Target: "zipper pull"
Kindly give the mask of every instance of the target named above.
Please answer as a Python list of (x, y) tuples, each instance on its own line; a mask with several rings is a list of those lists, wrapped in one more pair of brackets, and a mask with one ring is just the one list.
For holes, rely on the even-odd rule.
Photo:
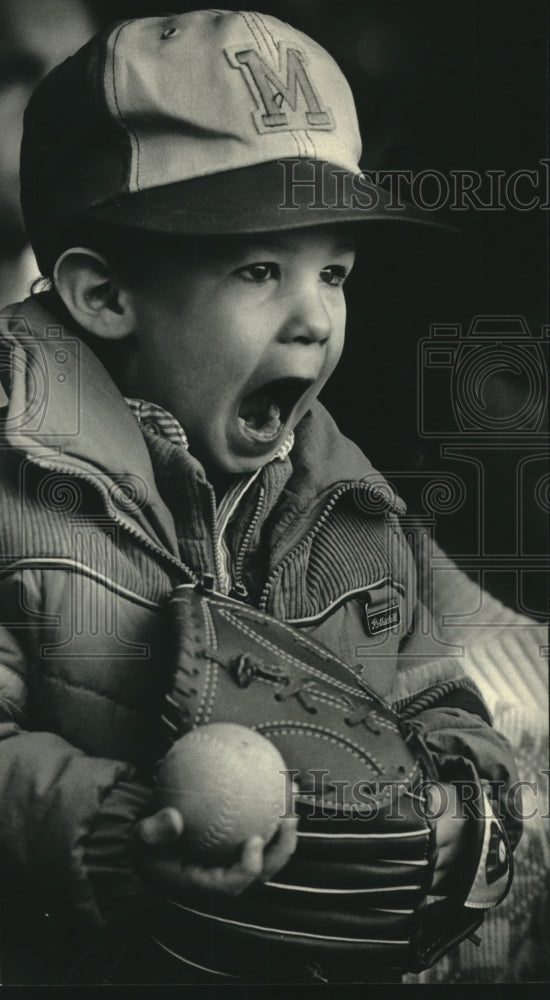
[(239, 581), (234, 583), (230, 591), (228, 596), (235, 599), (243, 602), (247, 602), (249, 597), (249, 593), (245, 585)]

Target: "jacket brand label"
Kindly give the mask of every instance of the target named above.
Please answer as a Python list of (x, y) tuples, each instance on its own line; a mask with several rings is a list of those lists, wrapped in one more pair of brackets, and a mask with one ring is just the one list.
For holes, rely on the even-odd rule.
[(303, 53), (279, 41), (277, 45), (279, 56), (279, 68), (268, 62), (254, 49), (248, 49), (226, 53), (231, 64), (240, 69), (258, 107), (253, 116), (257, 130), (261, 133), (272, 131), (288, 131), (298, 129), (317, 129), (330, 130), (335, 127), (330, 109), (324, 107), (308, 73)]
[(401, 624), (401, 617), (399, 605), (393, 605), (385, 609), (368, 611), (368, 604), (366, 610), (367, 632), (372, 636), (389, 630)]

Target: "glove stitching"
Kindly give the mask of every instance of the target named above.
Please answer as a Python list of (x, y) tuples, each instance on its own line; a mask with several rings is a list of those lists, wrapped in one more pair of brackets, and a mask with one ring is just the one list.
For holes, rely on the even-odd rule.
[[(218, 668), (212, 661), (207, 660), (205, 683), (203, 694), (196, 716), (196, 722), (208, 723), (211, 718), (216, 698), (218, 683)], [(201, 600), (200, 607), (202, 613), (203, 623), (209, 643), (216, 649), (218, 648), (216, 633), (211, 614), (207, 602)]]
[(400, 733), (399, 727), (394, 723), (391, 722), (378, 714), (375, 709), (372, 711), (372, 715), (376, 722), (380, 727), (385, 728), (392, 732), (396, 733)]
[[(328, 663), (334, 664), (348, 673), (355, 679), (355, 674), (344, 662), (339, 660), (328, 652), (311, 643), (304, 637), (300, 636), (298, 641), (295, 628), (287, 625), (279, 619), (275, 619), (275, 626), (281, 630), (288, 633), (292, 639), (308, 651), (312, 652), (317, 656), (321, 656)], [(260, 635), (256, 632), (251, 631), (245, 623), (246, 619), (244, 616), (237, 615), (229, 609), (218, 604), (218, 613), (223, 617), (231, 624), (245, 632), (245, 634), (251, 636), (264, 645), (264, 641)], [(262, 624), (261, 619), (257, 620), (249, 617), (248, 621), (252, 621), (254, 625)], [(297, 661), (292, 658), (292, 662), (302, 663)], [(268, 641), (266, 641), (266, 645), (270, 648)]]
[[(323, 692), (310, 688), (309, 691), (313, 699), (325, 704), (340, 711), (345, 711), (349, 709), (349, 704), (344, 703), (338, 696), (328, 692)], [(272, 682), (263, 678), (257, 678), (258, 681), (267, 685), (272, 685)]]
[(360, 761), (369, 764), (377, 770), (380, 776), (384, 774), (384, 770), (379, 760), (374, 756), (350, 739), (332, 730), (321, 727), (315, 727), (306, 723), (297, 723), (292, 720), (268, 720), (255, 727), (259, 732), (267, 729), (276, 731), (279, 736), (294, 735), (299, 731), (303, 735), (331, 743), (336, 746), (341, 747), (354, 756)]
[(211, 661), (207, 661), (204, 695), (201, 704), (201, 709), (204, 706), (204, 712), (201, 720), (201, 710), (197, 714), (196, 719), (197, 724), (201, 723), (206, 724), (210, 721), (216, 700), (219, 677), (219, 671), (217, 666)]
[(216, 631), (209, 605), (205, 600), (201, 600), (199, 605), (202, 613), (203, 623), (207, 636), (208, 642), (215, 648), (217, 648), (216, 635)]
[[(305, 663), (293, 657), (257, 634), (239, 621), (230, 621), (230, 623), (240, 630), (250, 639), (259, 644), (261, 648), (267, 649), (274, 654), (280, 659), (286, 662), (290, 665), (311, 673), (320, 680), (327, 681), (327, 677), (319, 669)], [(344, 682), (334, 678), (328, 678), (331, 684), (348, 693), (356, 697), (361, 697), (361, 693), (356, 688), (352, 688)]]

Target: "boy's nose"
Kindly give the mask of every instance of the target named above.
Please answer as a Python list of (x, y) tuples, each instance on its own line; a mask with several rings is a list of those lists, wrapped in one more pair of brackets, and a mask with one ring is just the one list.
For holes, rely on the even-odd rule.
[(294, 342), (307, 344), (312, 343), (324, 344), (330, 337), (332, 330), (332, 323), (330, 314), (321, 294), (316, 289), (311, 292), (297, 296), (293, 301), (280, 332), (280, 340), (290, 343)]

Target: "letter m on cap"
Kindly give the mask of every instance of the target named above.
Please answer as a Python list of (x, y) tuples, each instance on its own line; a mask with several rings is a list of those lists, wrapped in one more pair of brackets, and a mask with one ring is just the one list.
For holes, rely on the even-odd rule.
[(308, 73), (304, 56), (299, 49), (288, 47), (284, 42), (278, 42), (279, 64), (277, 68), (267, 61), (254, 49), (235, 50), (231, 53), (225, 51), (231, 64), (240, 69), (257, 105), (253, 115), (256, 128), (262, 133), (273, 131), (288, 131), (298, 129), (315, 129), (330, 130), (335, 127), (330, 109), (324, 107)]

